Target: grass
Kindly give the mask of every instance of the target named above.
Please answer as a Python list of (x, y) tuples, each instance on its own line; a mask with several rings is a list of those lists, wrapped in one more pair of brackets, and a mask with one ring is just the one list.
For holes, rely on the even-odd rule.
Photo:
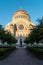
[(16, 47), (6, 47), (8, 48), (4, 47), (1, 47), (0, 50), (0, 60), (5, 59), (12, 51), (16, 49)]
[(27, 47), (27, 49), (39, 59), (43, 60), (43, 47)]

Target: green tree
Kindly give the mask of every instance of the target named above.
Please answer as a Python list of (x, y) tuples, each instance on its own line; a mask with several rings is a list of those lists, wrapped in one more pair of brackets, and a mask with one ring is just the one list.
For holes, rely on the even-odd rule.
[(17, 43), (17, 41), (15, 37), (13, 36), (8, 32), (6, 35), (5, 39), (9, 45), (16, 43)]
[(5, 40), (5, 32), (3, 27), (2, 26), (1, 24), (0, 27), (0, 39), (3, 44), (4, 44)]
[(3, 47), (5, 42), (6, 42), (11, 45), (13, 43), (17, 43), (17, 39), (8, 32), (4, 31), (4, 27), (3, 29), (2, 25), (0, 25), (0, 39), (3, 44)]
[(29, 43), (33, 44), (34, 42), (39, 43), (39, 41), (43, 39), (43, 17), (42, 19), (38, 19), (39, 24), (35, 27), (33, 28), (31, 33), (30, 34), (24, 41), (25, 43)]

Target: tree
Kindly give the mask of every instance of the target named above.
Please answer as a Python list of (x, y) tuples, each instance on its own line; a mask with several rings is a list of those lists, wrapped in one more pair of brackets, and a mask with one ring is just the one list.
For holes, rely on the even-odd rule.
[(8, 32), (6, 33), (7, 32), (3, 30), (5, 29), (1, 26), (3, 25), (0, 25), (0, 39), (3, 44), (3, 47), (5, 42), (6, 42), (11, 45), (13, 43), (17, 43), (17, 41), (15, 37), (13, 36)]
[(2, 26), (1, 24), (0, 27), (0, 39), (3, 44), (4, 44), (5, 40), (5, 32), (3, 27)]
[(42, 19), (38, 19), (39, 24), (34, 28), (33, 27), (31, 34), (30, 32), (30, 36), (29, 34), (28, 36), (24, 41), (25, 43), (29, 43), (33, 44), (34, 42), (39, 43), (40, 40), (43, 39), (43, 17)]
[(6, 40), (9, 45), (14, 44), (12, 43), (17, 43), (17, 41), (15, 37), (13, 36), (8, 32), (6, 35)]

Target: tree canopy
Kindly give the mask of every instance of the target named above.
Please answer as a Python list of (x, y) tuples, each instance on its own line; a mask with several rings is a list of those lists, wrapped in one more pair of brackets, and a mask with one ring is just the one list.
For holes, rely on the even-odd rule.
[(41, 41), (43, 38), (43, 17), (42, 19), (38, 19), (39, 24), (37, 25), (33, 28), (31, 33), (29, 34), (31, 35), (27, 35), (29, 36), (25, 38), (24, 42), (27, 43), (32, 43), (37, 42), (38, 44), (40, 40)]
[(3, 27), (4, 26), (0, 25), (0, 39), (2, 43), (5, 43), (6, 42), (11, 45), (13, 43), (17, 43), (17, 39), (12, 35), (8, 32), (6, 34), (6, 32)]

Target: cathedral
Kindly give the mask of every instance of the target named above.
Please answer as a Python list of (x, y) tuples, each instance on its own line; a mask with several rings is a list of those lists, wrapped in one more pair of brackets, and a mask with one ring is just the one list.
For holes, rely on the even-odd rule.
[(11, 33), (12, 35), (17, 37), (21, 36), (25, 37), (29, 35), (31, 31), (31, 30), (35, 25), (30, 21), (30, 17), (28, 13), (24, 10), (19, 10), (15, 12), (10, 23), (7, 24), (5, 28), (6, 31)]

